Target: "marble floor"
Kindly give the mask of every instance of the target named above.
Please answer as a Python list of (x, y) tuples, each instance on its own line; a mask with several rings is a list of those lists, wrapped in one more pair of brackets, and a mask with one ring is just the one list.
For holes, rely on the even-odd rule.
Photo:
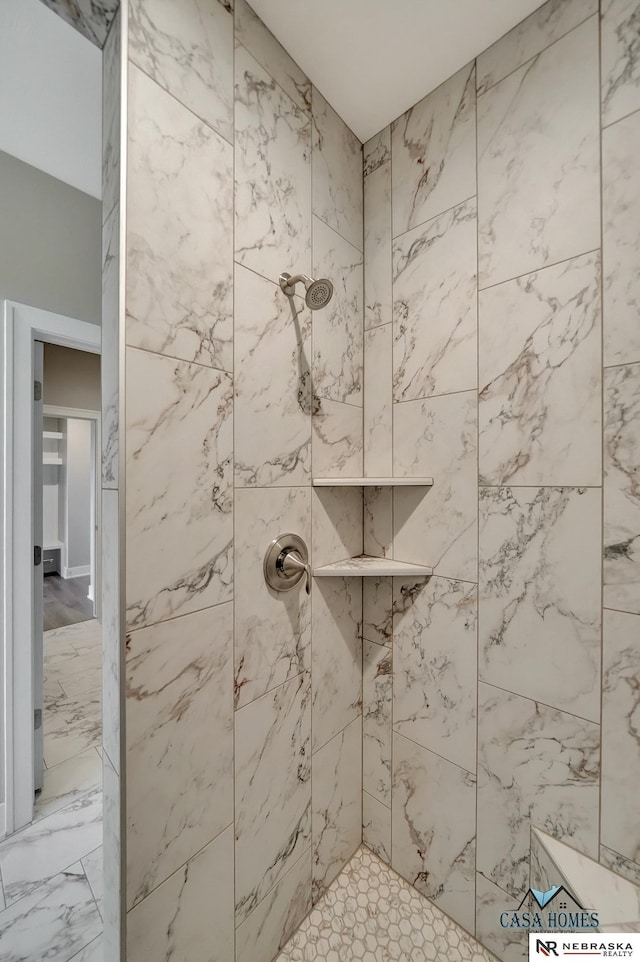
[(494, 956), (458, 925), (419, 893), (368, 849), (362, 846), (335, 880), (277, 958), (276, 962), (340, 962), (346, 959), (363, 962), (464, 962), (497, 962)]
[(102, 928), (102, 875), (101, 642), (99, 624), (93, 620), (44, 632), (44, 786), (35, 803), (33, 823), (0, 843), (0, 959), (10, 962), (101, 962)]

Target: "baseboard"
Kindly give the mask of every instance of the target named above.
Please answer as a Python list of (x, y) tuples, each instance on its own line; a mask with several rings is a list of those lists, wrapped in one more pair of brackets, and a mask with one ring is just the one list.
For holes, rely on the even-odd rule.
[(91, 565), (83, 565), (85, 566), (69, 567), (64, 566), (62, 569), (62, 576), (64, 580), (90, 575), (91, 571)]
[(87, 599), (91, 601), (92, 602), (94, 602), (94, 594), (93, 585), (90, 585), (87, 594)]

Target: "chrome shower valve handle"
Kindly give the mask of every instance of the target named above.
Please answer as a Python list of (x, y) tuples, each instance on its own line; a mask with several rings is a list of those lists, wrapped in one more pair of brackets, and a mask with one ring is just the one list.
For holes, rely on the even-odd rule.
[(286, 533), (273, 540), (265, 553), (263, 569), (266, 582), (275, 591), (289, 591), (296, 587), (304, 577), (306, 593), (310, 595), (311, 585), (311, 570), (308, 560), (308, 550), (304, 541), (297, 535), (290, 533)]

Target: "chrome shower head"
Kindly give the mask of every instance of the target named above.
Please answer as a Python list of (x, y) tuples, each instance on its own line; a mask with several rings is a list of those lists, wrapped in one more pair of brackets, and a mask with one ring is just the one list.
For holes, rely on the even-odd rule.
[(330, 280), (324, 278), (318, 279), (314, 279), (302, 274), (292, 276), (285, 272), (280, 275), (279, 281), (280, 287), (287, 296), (292, 297), (295, 293), (295, 285), (300, 282), (304, 283), (306, 290), (305, 303), (312, 310), (317, 310), (326, 306), (333, 296), (333, 286)]

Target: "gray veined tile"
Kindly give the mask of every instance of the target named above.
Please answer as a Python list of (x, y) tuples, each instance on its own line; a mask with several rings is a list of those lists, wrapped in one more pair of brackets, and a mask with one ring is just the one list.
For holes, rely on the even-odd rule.
[(143, 349), (224, 370), (232, 370), (233, 300), (233, 147), (133, 65), (129, 74), (129, 110), (130, 114), (128, 155), (126, 343)]
[(388, 163), (391, 159), (391, 129), (388, 125), (367, 141), (363, 146), (363, 172), (365, 179), (382, 166)]
[(438, 577), (417, 583), (398, 578), (394, 578), (394, 641), (393, 720), (394, 730), (472, 773), (476, 768), (476, 711), (477, 689), (476, 653), (477, 631), (477, 590), (475, 585)]
[(479, 286), (485, 287), (597, 248), (600, 244), (598, 74), (598, 23), (594, 16), (478, 97)]
[(600, 261), (598, 252), (584, 255), (482, 291), (479, 300), (479, 468), (483, 484), (601, 485), (601, 402)]
[(363, 194), (362, 171), (362, 144), (314, 86), (312, 91), (313, 117), (313, 212), (361, 251), (363, 246)]
[(81, 863), (90, 886), (99, 911), (102, 915), (103, 887), (103, 849), (101, 845), (92, 852), (82, 858)]
[(245, 0), (235, 0), (235, 39), (244, 46), (298, 106), (308, 111), (311, 109), (311, 84), (306, 76), (256, 14)]
[(120, 503), (118, 491), (103, 489), (102, 496), (102, 688), (102, 705), (103, 717), (102, 746), (112, 760), (119, 766), (121, 722), (121, 665), (124, 642), (121, 636), (120, 599), (120, 571), (119, 516)]
[(312, 545), (311, 554), (314, 566), (320, 566), (357, 555), (362, 553), (363, 537), (362, 514), (362, 494), (359, 488), (350, 488), (321, 487), (312, 489)]
[[(365, 475), (374, 476), (392, 476), (392, 366), (392, 324), (365, 330), (364, 339), (364, 464)], [(365, 497), (369, 495), (367, 490)]]
[(0, 842), (0, 867), (7, 906), (22, 899), (66, 869), (72, 863), (98, 847), (102, 841), (102, 794), (100, 789), (86, 794), (49, 816), (33, 823), (22, 831)]
[(530, 847), (530, 826), (534, 825), (595, 859), (598, 854), (600, 766), (600, 727), (596, 724), (511, 693), (481, 683), (479, 687), (478, 744), (478, 834), (477, 869), (512, 895), (521, 897), (528, 884), (528, 855)]
[(394, 405), (394, 475), (433, 476), (433, 488), (399, 488), (394, 491), (394, 556), (404, 561), (431, 565), (437, 575), (475, 582), (477, 575), (477, 397), (475, 390)]
[(387, 161), (379, 164), (375, 161), (381, 151), (375, 151), (369, 162), (374, 166), (367, 174), (367, 162), (365, 158), (364, 200), (364, 258), (366, 266), (364, 282), (364, 319), (365, 329), (389, 323), (392, 318), (392, 263), (391, 174), (390, 151), (388, 147), (384, 153)]
[(393, 742), (392, 867), (456, 921), (470, 931), (474, 931), (475, 851), (475, 814), (476, 784), (474, 776), (394, 732)]
[(363, 693), (363, 791), (387, 807), (391, 806), (391, 761), (393, 658), (391, 648), (364, 640), (363, 645), (363, 677), (362, 681)]
[(96, 747), (67, 759), (56, 765), (45, 770), (43, 788), (36, 800), (34, 811), (34, 819), (43, 818), (64, 807), (78, 796), (101, 788), (102, 761)]
[(598, 723), (600, 716), (601, 609), (601, 493), (599, 489), (502, 487), (480, 489), (480, 609), (479, 674), (483, 681)]
[(42, 0), (46, 5), (93, 43), (100, 47), (104, 44), (111, 24), (119, 6), (119, 0)]
[(314, 581), (312, 612), (312, 716), (313, 750), (316, 751), (337, 733), (353, 721), (362, 712), (362, 652), (361, 629), (362, 605), (362, 580), (357, 578), (334, 578)]
[(311, 274), (311, 120), (309, 114), (290, 99), (275, 81), (240, 44), (236, 49), (235, 73), (235, 257), (237, 262), (276, 282), (281, 272)]
[(128, 638), (127, 665), (127, 894), (129, 907), (140, 901), (226, 827), (233, 820), (233, 730), (232, 675), (233, 611), (229, 603), (131, 633)]
[(294, 532), (311, 548), (311, 488), (299, 488), (241, 489), (236, 490), (236, 554), (235, 581), (237, 596), (241, 601), (235, 607), (234, 686), (236, 708), (242, 706), (311, 667), (311, 604), (303, 583), (293, 590), (279, 593), (271, 590), (266, 584), (263, 571), (263, 559), (267, 547), (273, 538), (284, 532)]
[(233, 140), (233, 15), (229, 5), (213, 0), (131, 0), (129, 17), (130, 59), (190, 110), (209, 124), (229, 142)]
[(132, 960), (152, 959), (156, 962), (172, 962), (179, 959), (191, 962), (229, 962), (233, 957), (234, 932), (233, 927), (233, 855), (233, 827), (226, 829), (129, 912), (127, 918), (127, 958)]
[[(376, 557), (393, 557), (393, 488), (389, 486), (364, 488), (363, 509), (363, 550), (364, 554)], [(392, 458), (391, 438), (389, 429), (389, 449), (387, 463), (389, 470), (379, 473), (390, 476), (392, 472), (389, 463)], [(391, 405), (389, 402), (389, 422), (392, 416)]]
[(102, 933), (88, 945), (83, 948), (77, 955), (74, 955), (70, 962), (104, 962), (105, 955), (104, 950), (104, 941)]
[(121, 888), (122, 868), (124, 861), (122, 830), (122, 818), (124, 803), (124, 785), (105, 751), (103, 757), (103, 894), (102, 913), (104, 921), (104, 959), (117, 959), (120, 951), (120, 935), (124, 910)]
[(637, 252), (640, 245), (640, 172), (637, 160), (640, 153), (640, 112), (635, 113), (603, 131), (602, 138), (603, 222), (603, 298), (604, 364), (610, 365), (640, 361), (640, 326), (637, 321), (640, 311), (640, 281), (637, 269)]
[(475, 93), (475, 64), (471, 63), (456, 73), (392, 124), (393, 232), (397, 236), (473, 196), (476, 192)]
[(500, 914), (507, 909), (513, 908), (514, 899), (501, 888), (489, 880), (479, 872), (476, 872), (476, 938), (503, 962), (525, 962), (528, 958), (528, 931), (520, 929), (502, 928), (499, 923)]
[[(120, 133), (122, 92), (121, 87), (121, 21), (122, 17), (119, 7), (104, 45), (102, 60), (102, 94), (103, 106), (102, 129), (102, 218), (103, 224), (120, 200), (120, 180), (121, 150)], [(115, 7), (120, 0), (111, 0)]]
[(603, 845), (600, 845), (600, 863), (613, 871), (617, 874), (640, 886), (640, 862), (636, 862), (628, 859)]
[(604, 376), (604, 602), (606, 607), (640, 614), (640, 492), (637, 479), (640, 468), (640, 364), (605, 369)]
[(598, 0), (549, 0), (477, 57), (477, 84), (478, 94), (482, 93), (580, 24), (589, 17), (598, 12)]
[(313, 313), (313, 386), (314, 396), (361, 406), (363, 390), (363, 255), (360, 251), (315, 216), (313, 222), (313, 273), (315, 277), (328, 277), (335, 287), (333, 297), (325, 309)]
[(127, 517), (127, 619), (129, 628), (139, 627), (230, 600), (232, 589), (232, 378), (227, 373), (129, 348), (127, 352)]
[(315, 902), (342, 869), (361, 843), (362, 833), (362, 782), (361, 778), (362, 738), (361, 718), (357, 718), (313, 755), (313, 795), (312, 799), (313, 817), (312, 825), (313, 847), (312, 853), (313, 897)]
[(309, 846), (311, 839), (311, 684), (309, 674), (304, 673), (238, 710), (235, 717), (235, 839), (236, 926), (244, 921)]
[(322, 398), (314, 399), (314, 411), (312, 421), (312, 453), (314, 475), (318, 477), (360, 477), (363, 469), (363, 411), (361, 407)]
[(391, 647), (393, 639), (393, 583), (391, 578), (384, 577), (380, 578), (363, 578), (363, 638), (371, 642)]
[[(34, 891), (11, 906), (0, 915), (0, 954), (4, 962), (39, 962), (45, 958), (51, 962), (67, 962), (78, 959), (84, 961), (81, 951), (99, 937), (102, 927), (102, 922), (90, 888), (79, 861), (40, 884)], [(86, 956), (86, 962), (90, 961), (91, 956)]]
[(289, 300), (276, 285), (237, 265), (235, 291), (235, 473), (236, 485), (248, 487), (285, 486), (308, 483), (311, 470), (311, 426), (312, 404), (311, 361), (311, 313), (300, 298)]
[(603, 0), (601, 7), (602, 110), (603, 124), (610, 124), (640, 107), (640, 9), (637, 0)]
[(120, 393), (119, 388), (120, 326), (120, 203), (116, 203), (104, 224), (102, 230), (102, 315), (101, 392), (102, 420), (101, 432), (102, 454), (102, 488), (117, 489), (119, 482), (119, 419)]
[(395, 240), (393, 252), (393, 385), (395, 402), (472, 389), (477, 385), (477, 305), (476, 247), (477, 220), (475, 199), (471, 199)]
[(640, 674), (640, 650), (637, 642), (640, 637), (640, 616), (605, 609), (604, 616), (603, 650), (602, 782), (601, 843), (631, 861), (640, 863), (640, 838), (638, 816), (638, 797), (640, 790), (640, 747), (637, 724), (638, 702), (638, 678)]
[(391, 810), (364, 791), (363, 796), (363, 843), (382, 860), (390, 865), (391, 860)]

